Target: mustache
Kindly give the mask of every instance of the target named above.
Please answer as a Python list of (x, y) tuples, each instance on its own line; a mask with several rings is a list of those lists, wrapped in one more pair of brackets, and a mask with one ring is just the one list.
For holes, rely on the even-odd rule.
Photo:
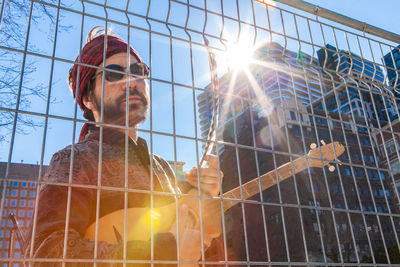
[[(138, 96), (145, 106), (146, 104), (147, 106), (148, 102), (145, 96), (140, 92), (136, 89), (135, 89), (129, 92), (129, 94), (130, 98), (132, 96)], [(119, 97), (117, 101), (119, 102), (123, 102), (127, 101), (127, 94), (125, 93)]]

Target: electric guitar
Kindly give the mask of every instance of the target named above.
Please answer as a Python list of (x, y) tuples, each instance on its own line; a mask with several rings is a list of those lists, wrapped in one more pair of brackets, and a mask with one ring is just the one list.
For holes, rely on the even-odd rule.
[[(321, 140), (322, 145), (319, 149), (316, 144), (312, 144), (307, 156), (296, 159), (264, 174), (244, 184), (225, 193), (220, 197), (199, 197), (197, 189), (193, 189), (179, 199), (178, 203), (174, 203), (158, 208), (129, 208), (126, 210), (122, 209), (111, 213), (99, 218), (98, 225), (98, 241), (104, 241), (115, 244), (121, 242), (121, 236), (124, 232), (125, 221), (127, 230), (126, 235), (127, 241), (136, 240), (150, 240), (151, 234), (169, 232), (176, 219), (176, 212), (182, 204), (186, 204), (192, 221), (192, 228), (200, 230), (200, 225), (202, 222), (202, 230), (212, 238), (218, 237), (221, 233), (222, 213), (234, 206), (240, 203), (240, 200), (249, 198), (260, 193), (260, 186), (262, 191), (271, 187), (277, 184), (277, 179), (281, 182), (297, 173), (307, 169), (307, 167), (317, 167), (322, 168), (329, 164), (329, 170), (333, 172), (335, 168), (328, 163), (340, 156), (345, 150), (343, 145), (338, 142), (334, 142), (327, 145)], [(96, 226), (94, 222), (86, 231), (85, 236), (91, 240), (95, 240)], [(200, 214), (200, 203), (201, 201), (201, 212)]]

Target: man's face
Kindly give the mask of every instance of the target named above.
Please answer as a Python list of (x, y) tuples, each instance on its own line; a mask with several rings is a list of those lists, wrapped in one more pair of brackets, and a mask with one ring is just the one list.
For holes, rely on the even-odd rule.
[[(150, 103), (148, 86), (145, 80), (131, 76), (124, 75), (122, 79), (117, 81), (111, 82), (104, 78), (104, 91), (103, 122), (122, 126), (126, 125), (126, 115), (129, 114), (129, 127), (132, 127), (145, 120), (147, 116)], [(89, 97), (84, 103), (89, 109), (91, 109), (97, 121), (100, 121), (102, 102), (102, 98), (103, 74), (96, 76), (94, 83), (94, 88), (93, 97)], [(123, 67), (125, 71), (129, 68), (126, 53), (118, 53), (106, 59), (106, 66), (117, 64)], [(138, 62), (134, 56), (130, 55), (130, 64)], [(96, 74), (103, 71), (101, 70), (97, 70)], [(104, 67), (104, 62), (100, 66)]]

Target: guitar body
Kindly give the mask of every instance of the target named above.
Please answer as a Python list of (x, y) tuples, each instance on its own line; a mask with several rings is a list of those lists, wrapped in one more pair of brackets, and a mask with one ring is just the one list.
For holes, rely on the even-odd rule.
[[(98, 219), (98, 241), (105, 241), (112, 244), (118, 244), (116, 229), (123, 239), (124, 234), (124, 226), (125, 222), (124, 218), (126, 217), (127, 241), (138, 240), (149, 241), (151, 236), (151, 230), (154, 234), (159, 233), (168, 233), (176, 220), (176, 204), (175, 202), (162, 207), (150, 209), (149, 207), (141, 208), (128, 208), (125, 213), (125, 209), (117, 210)], [(188, 209), (190, 224), (192, 229), (200, 231), (200, 201), (202, 206), (202, 216), (203, 232), (208, 234), (212, 238), (218, 237), (221, 232), (221, 215), (220, 200), (216, 199), (202, 198), (199, 201), (198, 192), (195, 188), (186, 193), (194, 197), (185, 196), (181, 197), (178, 202), (178, 212), (182, 205), (186, 205)], [(85, 237), (91, 240), (95, 240), (96, 226), (95, 222), (86, 230)], [(180, 224), (185, 219), (178, 215)]]
[[(177, 207), (175, 202), (171, 204), (158, 208), (130, 208), (125, 211), (124, 209), (118, 210), (98, 219), (98, 241), (105, 241), (114, 244), (118, 243), (118, 235), (123, 239), (125, 222), (126, 220), (126, 235), (127, 241), (138, 240), (150, 241), (151, 233), (168, 233), (178, 217), (179, 224), (189, 225), (191, 229), (197, 230), (207, 234), (211, 238), (217, 238), (221, 233), (222, 213), (240, 202), (241, 199), (247, 199), (276, 184), (278, 180), (280, 182), (293, 176), (293, 175), (310, 167), (315, 167), (322, 168), (327, 165), (337, 157), (344, 153), (344, 146), (337, 142), (326, 145), (322, 140), (323, 146), (317, 149), (316, 146), (309, 151), (307, 158), (303, 157), (298, 158), (256, 178), (242, 185), (227, 192), (222, 195), (223, 203), (223, 210), (220, 199), (204, 198), (199, 198), (197, 189), (193, 189), (179, 199)], [(86, 231), (85, 237), (95, 241), (96, 225), (94, 222)], [(182, 205), (187, 205), (189, 216), (176, 216), (176, 211), (181, 209)], [(182, 221), (189, 219), (191, 222)]]

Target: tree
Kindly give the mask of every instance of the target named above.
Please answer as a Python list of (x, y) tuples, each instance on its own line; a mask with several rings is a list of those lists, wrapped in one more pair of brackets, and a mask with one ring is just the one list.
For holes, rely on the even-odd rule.
[[(34, 84), (32, 74), (36, 72), (37, 67), (35, 61), (29, 60), (22, 64), (24, 55), (19, 51), (23, 51), (26, 43), (26, 33), (31, 7), (34, 6), (35, 12), (32, 13), (31, 20), (31, 27), (40, 25), (40, 29), (46, 20), (49, 29), (48, 38), (52, 40), (57, 17), (56, 10), (43, 3), (33, 3), (27, 0), (8, 0), (1, 3), (2, 16), (0, 18), (0, 43), (3, 49), (0, 49), (0, 142), (5, 141), (7, 136), (12, 133), (15, 119), (17, 123), (16, 133), (23, 134), (28, 134), (30, 130), (36, 127), (42, 126), (43, 123), (32, 119), (32, 117), (19, 113), (15, 117), (15, 110), (18, 102), (18, 110), (26, 110), (31, 106), (32, 97), (37, 97), (47, 102), (47, 96), (48, 86), (43, 84)], [(70, 30), (69, 26), (61, 26), (57, 30)], [(30, 47), (30, 51), (40, 52), (40, 49), (36, 47)], [(57, 0), (48, 0), (49, 3), (57, 4)], [(23, 73), (23, 83), (20, 83), (21, 73)]]

